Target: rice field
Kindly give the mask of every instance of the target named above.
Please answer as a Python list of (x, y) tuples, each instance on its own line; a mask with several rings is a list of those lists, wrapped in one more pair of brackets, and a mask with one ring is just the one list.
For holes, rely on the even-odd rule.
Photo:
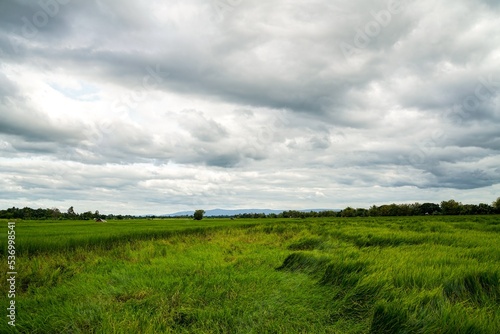
[[(104, 224), (86, 221), (20, 221), (16, 223), (16, 245), (18, 274), (16, 280), (16, 327), (8, 325), (6, 318), (0, 323), (0, 333), (495, 333), (500, 333), (500, 216), (426, 216), (414, 217), (276, 219), (235, 219), (110, 221)], [(2, 221), (1, 271), (7, 273), (7, 221)], [(5, 315), (8, 304), (7, 285), (3, 284), (0, 299)]]

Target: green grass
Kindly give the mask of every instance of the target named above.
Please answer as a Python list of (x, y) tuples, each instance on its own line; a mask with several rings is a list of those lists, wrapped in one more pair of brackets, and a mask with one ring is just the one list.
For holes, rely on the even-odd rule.
[[(478, 217), (430, 217), (340, 218), (293, 220), (250, 220), (206, 219), (199, 222), (184, 220), (115, 221), (102, 224), (91, 222), (17, 222), (16, 241), (19, 252), (17, 286), (17, 324), (15, 332), (4, 319), (0, 324), (0, 333), (327, 333), (500, 333), (500, 216), (482, 216)], [(4, 311), (8, 301), (3, 283), (0, 300)], [(2, 222), (1, 240), (6, 240), (6, 222)], [(2, 255), (0, 267), (6, 273), (6, 257)]]
[[(16, 253), (21, 254), (33, 254), (57, 251), (70, 251), (80, 247), (88, 247), (93, 248), (98, 247), (110, 249), (117, 245), (128, 241), (166, 238), (178, 234), (208, 233), (209, 230), (224, 228), (258, 224), (259, 220), (206, 219), (202, 221), (196, 221), (188, 219), (143, 219), (141, 220), (113, 220), (106, 223), (97, 223), (93, 221), (66, 221), (62, 220), (50, 221), (22, 221), (16, 224)], [(7, 247), (3, 242), (0, 251), (0, 255), (5, 255)], [(3, 230), (7, 225), (7, 220), (0, 220)]]

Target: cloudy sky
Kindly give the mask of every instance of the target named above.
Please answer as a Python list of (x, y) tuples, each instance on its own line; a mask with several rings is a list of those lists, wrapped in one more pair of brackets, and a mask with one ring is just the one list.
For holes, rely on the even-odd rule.
[(1, 0), (0, 5), (0, 207), (57, 207), (64, 211), (71, 205), (78, 212), (98, 210), (103, 213), (158, 214), (201, 208), (258, 208), (289, 209), (362, 207), (397, 202), (438, 202), (452, 198), (465, 203), (490, 203), (500, 195), (500, 3), (495, 0), (353, 0), (177, 0), (155, 1), (107, 0)]

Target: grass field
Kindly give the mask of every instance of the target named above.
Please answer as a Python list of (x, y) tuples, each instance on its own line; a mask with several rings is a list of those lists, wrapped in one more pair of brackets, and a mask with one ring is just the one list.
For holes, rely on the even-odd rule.
[[(102, 224), (87, 221), (21, 222), (16, 223), (17, 274), (17, 314), (15, 331), (6, 323), (7, 287), (3, 282), (0, 300), (4, 314), (0, 327), (0, 333), (340, 333), (500, 333), (500, 216), (425, 217), (293, 219), (231, 220), (227, 219), (177, 220), (112, 221)], [(8, 270), (6, 257), (7, 222), (2, 220), (0, 268), (5, 274)]]

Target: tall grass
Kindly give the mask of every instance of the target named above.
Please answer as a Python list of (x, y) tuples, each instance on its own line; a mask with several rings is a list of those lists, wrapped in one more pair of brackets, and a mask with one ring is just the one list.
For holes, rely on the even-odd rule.
[[(137, 240), (147, 240), (170, 237), (177, 234), (189, 234), (208, 233), (209, 230), (258, 224), (259, 221), (251, 219), (234, 221), (227, 219), (209, 219), (201, 221), (196, 221), (188, 219), (145, 219), (141, 220), (116, 220), (105, 223), (97, 223), (93, 221), (20, 221), (16, 223), (16, 251), (18, 255), (29, 254), (48, 253), (58, 251), (70, 251), (79, 247), (90, 248), (97, 247), (112, 248), (120, 243)], [(2, 233), (6, 233), (7, 220), (0, 220)], [(2, 242), (0, 249), (0, 255), (6, 255), (7, 245)]]
[[(25, 247), (18, 259), (18, 324), (15, 331), (4, 321), (0, 323), (0, 333), (41, 333), (496, 333), (500, 333), (500, 249), (498, 216), (478, 217), (412, 217), (333, 219), (231, 221), (227, 220), (170, 221), (117, 222), (98, 228), (78, 222), (57, 222), (38, 225), (34, 222), (18, 222), (17, 227), (20, 247)], [(2, 256), (0, 267), (6, 272), (6, 262)], [(3, 284), (0, 302), (6, 304)]]

